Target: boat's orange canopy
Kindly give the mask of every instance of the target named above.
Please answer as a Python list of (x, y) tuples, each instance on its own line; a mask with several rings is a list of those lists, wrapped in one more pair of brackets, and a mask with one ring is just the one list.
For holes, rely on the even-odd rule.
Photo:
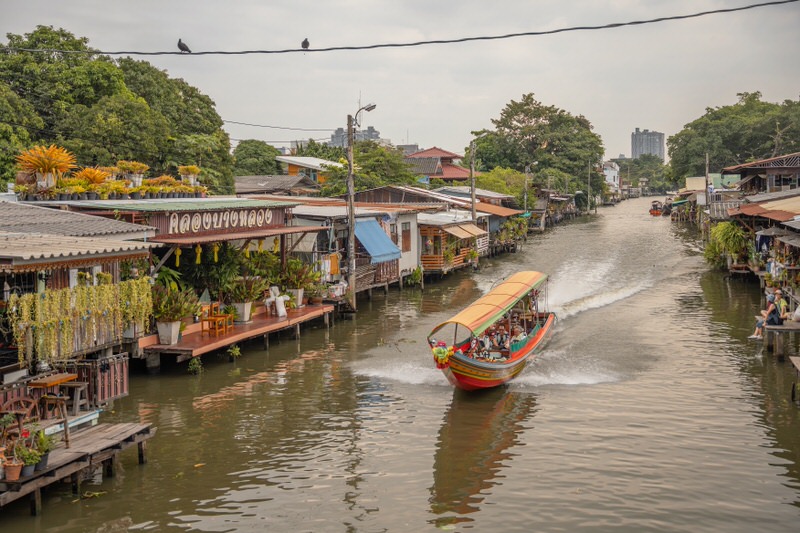
[(545, 284), (548, 276), (544, 273), (533, 271), (523, 271), (515, 274), (503, 281), (485, 295), (448, 320), (440, 324), (430, 333), (432, 337), (436, 331), (449, 324), (463, 326), (471, 331), (473, 335), (478, 335), (495, 323), (517, 303), (531, 291)]

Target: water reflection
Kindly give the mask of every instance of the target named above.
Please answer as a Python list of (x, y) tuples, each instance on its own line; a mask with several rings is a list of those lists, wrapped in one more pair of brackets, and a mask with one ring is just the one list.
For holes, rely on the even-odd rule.
[(498, 483), (495, 479), (499, 477), (502, 469), (510, 467), (510, 461), (516, 454), (511, 451), (520, 441), (520, 436), (527, 426), (523, 423), (535, 413), (536, 395), (512, 392), (503, 386), (490, 390), (468, 393), (454, 389), (452, 402), (445, 415), (438, 437), (433, 473), (434, 483), (431, 489), (431, 511), (438, 517), (429, 521), (438, 527), (473, 520), (466, 515), (479, 511), (484, 499)]

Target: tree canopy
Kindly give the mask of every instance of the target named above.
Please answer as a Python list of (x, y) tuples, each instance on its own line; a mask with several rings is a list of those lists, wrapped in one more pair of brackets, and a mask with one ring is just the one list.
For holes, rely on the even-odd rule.
[[(357, 141), (353, 147), (354, 177), (354, 185), (356, 190), (364, 190), (390, 184), (399, 185), (416, 183), (418, 177), (411, 172), (408, 165), (404, 161), (402, 149), (382, 146), (371, 140)], [(320, 193), (325, 196), (336, 196), (346, 193), (346, 181), (347, 175), (346, 158), (338, 161), (344, 163), (342, 168), (332, 168), (327, 172), (328, 178)]]
[[(179, 165), (195, 164), (203, 168), (202, 179), (216, 192), (233, 192), (231, 144), (212, 100), (182, 80), (174, 79), (146, 62), (125, 58), (115, 61), (105, 55), (89, 54), (16, 52), (6, 51), (0, 58), (0, 107), (4, 111), (0, 116), (0, 145), (18, 152), (35, 144), (60, 144), (76, 154), (79, 164), (85, 166), (98, 165), (109, 166), (121, 159), (140, 161), (150, 166), (152, 175), (175, 173)], [(47, 26), (37, 26), (33, 32), (23, 35), (7, 34), (9, 48), (70, 50), (92, 52), (87, 38), (77, 38), (68, 31)], [(9, 179), (14, 175), (13, 155), (4, 151), (0, 159), (0, 178)]]
[(233, 152), (234, 160), (234, 167), (233, 171), (235, 176), (262, 175), (277, 175), (282, 173), (282, 168), (278, 161), (275, 159), (280, 153), (278, 149), (261, 140), (249, 139), (239, 142)]
[(642, 184), (642, 179), (646, 179), (647, 188), (654, 192), (665, 192), (674, 188), (679, 188), (679, 184), (674, 183), (672, 179), (673, 175), (670, 168), (662, 161), (660, 157), (650, 154), (643, 154), (639, 158), (633, 159), (629, 158), (612, 160), (619, 165), (620, 178), (634, 187), (640, 187)]
[(591, 175), (592, 189), (600, 190), (604, 178), (594, 168), (604, 152), (601, 137), (592, 131), (593, 125), (583, 116), (575, 116), (554, 106), (547, 106), (536, 100), (532, 93), (523, 94), (521, 101), (512, 101), (506, 105), (497, 119), (491, 119), (495, 129), (474, 132), (476, 169), (488, 172), (497, 166), (522, 172), (536, 161), (535, 171), (540, 174), (547, 170), (556, 170), (569, 176), (577, 183), (584, 182)]
[(705, 160), (708, 153), (710, 172), (718, 172), (725, 167), (800, 151), (800, 101), (787, 100), (780, 104), (761, 101), (761, 92), (738, 93), (739, 101), (733, 105), (705, 109), (705, 114), (686, 125), (680, 132), (668, 138), (667, 142), (671, 168), (675, 177), (680, 180), (686, 177), (705, 175)]

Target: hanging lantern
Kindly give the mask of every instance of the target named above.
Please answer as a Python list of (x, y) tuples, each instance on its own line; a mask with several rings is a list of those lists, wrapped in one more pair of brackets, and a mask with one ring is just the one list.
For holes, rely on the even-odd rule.
[(175, 264), (176, 268), (179, 268), (180, 264), (180, 258), (182, 251), (179, 247), (175, 251), (175, 255), (176, 259)]
[(258, 245), (257, 250), (260, 252), (264, 251), (263, 250), (263, 243), (264, 239), (262, 238), (263, 239), (258, 239)]
[(213, 246), (213, 252), (214, 262), (217, 263), (218, 261), (218, 257), (219, 245), (218, 243), (214, 243)]
[(249, 244), (245, 249), (245, 257), (249, 259), (250, 257), (250, 251)]
[(278, 253), (280, 250), (280, 241), (278, 237), (275, 237), (273, 241), (273, 253)]
[(195, 264), (201, 264), (202, 248), (198, 243), (195, 247), (196, 258), (195, 259)]

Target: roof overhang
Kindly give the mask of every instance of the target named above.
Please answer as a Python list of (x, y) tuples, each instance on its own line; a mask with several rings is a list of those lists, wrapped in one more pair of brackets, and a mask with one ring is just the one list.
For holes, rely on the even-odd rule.
[(166, 235), (153, 238), (152, 241), (170, 245), (187, 245), (204, 244), (213, 242), (217, 242), (239, 240), (249, 240), (289, 234), (303, 234), (329, 230), (330, 226), (284, 226), (286, 227), (256, 229), (248, 231), (229, 233), (198, 235)]

